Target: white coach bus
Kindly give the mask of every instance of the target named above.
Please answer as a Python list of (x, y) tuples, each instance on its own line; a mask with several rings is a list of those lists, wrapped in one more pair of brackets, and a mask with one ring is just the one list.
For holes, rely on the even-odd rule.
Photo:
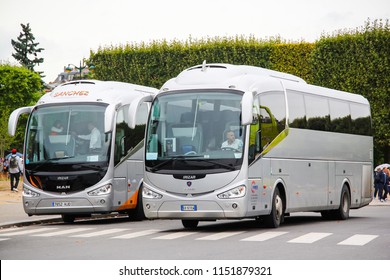
[[(195, 228), (200, 221), (227, 219), (255, 218), (271, 227), (278, 227), (283, 221), (285, 216), (293, 212), (309, 211), (320, 212), (324, 218), (348, 219), (350, 210), (367, 205), (371, 202), (373, 145), (369, 102), (363, 96), (311, 85), (296, 76), (256, 67), (221, 64), (204, 64), (184, 70), (176, 77), (166, 82), (154, 99), (148, 121), (145, 142), (145, 172), (143, 188), (143, 205), (146, 217), (150, 219), (181, 219), (184, 227)], [(227, 134), (234, 138), (228, 143), (224, 143)]]
[[(151, 101), (153, 95), (157, 93), (157, 89), (138, 85), (116, 82), (108, 82), (93, 80), (83, 80), (70, 82), (57, 86), (54, 90), (42, 96), (35, 106), (18, 108), (9, 116), (9, 134), (14, 136), (19, 115), (29, 113), (24, 146), (23, 203), (25, 212), (29, 215), (43, 215), (60, 214), (65, 222), (73, 222), (76, 217), (94, 214), (117, 212), (128, 213), (131, 218), (141, 219), (144, 215), (139, 192), (143, 176), (143, 141), (147, 116), (151, 104), (138, 100)], [(136, 124), (132, 130), (128, 127), (129, 107), (132, 102), (140, 104), (136, 112)]]

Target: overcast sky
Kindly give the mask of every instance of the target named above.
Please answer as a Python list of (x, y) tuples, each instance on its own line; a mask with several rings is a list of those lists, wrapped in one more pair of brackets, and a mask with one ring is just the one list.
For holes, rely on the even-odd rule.
[(175, 39), (184, 41), (191, 37), (196, 39), (219, 36), (254, 36), (260, 39), (266, 39), (277, 36), (287, 40), (313, 42), (319, 39), (322, 33), (328, 34), (341, 29), (352, 29), (363, 26), (368, 19), (390, 19), (390, 0), (384, 0), (255, 0), (84, 0), (0, 0), (0, 62), (16, 63), (12, 56), (13, 50), (10, 39), (16, 40), (22, 30), (21, 25), (29, 23), (36, 40), (44, 50), (39, 56), (44, 58), (44, 63), (35, 69), (44, 72), (46, 82), (52, 82), (67, 64), (79, 64), (81, 59), (89, 57), (90, 50), (97, 51), (99, 47), (123, 45), (127, 43), (139, 43), (165, 39), (171, 41)]

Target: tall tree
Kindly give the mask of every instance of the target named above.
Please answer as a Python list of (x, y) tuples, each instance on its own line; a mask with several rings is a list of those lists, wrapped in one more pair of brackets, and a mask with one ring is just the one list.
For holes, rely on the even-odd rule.
[[(38, 64), (43, 63), (44, 59), (42, 58), (38, 58), (37, 54), (44, 50), (43, 48), (38, 48), (38, 43), (35, 42), (35, 37), (31, 32), (31, 28), (28, 22), (27, 25), (21, 24), (22, 28), (22, 32), (20, 34), (17, 38), (17, 40), (11, 40), (11, 43), (16, 52), (11, 55), (24, 67), (30, 70), (35, 72), (34, 67)], [(41, 75), (44, 72), (38, 72), (41, 77), (45, 77)]]

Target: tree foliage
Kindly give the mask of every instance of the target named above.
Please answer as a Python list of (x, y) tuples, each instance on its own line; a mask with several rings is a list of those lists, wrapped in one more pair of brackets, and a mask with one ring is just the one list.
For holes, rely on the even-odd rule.
[[(35, 38), (31, 31), (29, 23), (25, 24), (27, 25), (21, 24), (22, 28), (22, 32), (20, 34), (17, 38), (17, 40), (11, 40), (11, 43), (15, 51), (12, 55), (21, 65), (34, 72), (34, 67), (38, 64), (43, 63), (44, 59), (42, 58), (38, 58), (38, 54), (45, 49), (41, 48), (38, 48), (39, 43), (35, 42)], [(41, 74), (43, 72), (37, 72)]]
[(41, 89), (41, 80), (39, 74), (31, 71), (23, 67), (18, 67), (6, 65), (0, 65), (0, 133), (5, 141), (6, 148), (16, 148), (21, 151), (23, 147), (23, 141), (26, 118), (21, 118), (18, 127), (15, 137), (11, 137), (8, 133), (8, 119), (12, 111), (20, 107), (32, 105), (37, 102), (37, 101), (42, 94)]

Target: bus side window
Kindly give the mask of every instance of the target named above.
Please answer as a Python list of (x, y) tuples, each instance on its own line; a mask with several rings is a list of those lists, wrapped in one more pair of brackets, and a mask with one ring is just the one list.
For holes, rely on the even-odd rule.
[(253, 107), (253, 111), (254, 119), (251, 125), (250, 126), (249, 149), (248, 156), (249, 164), (254, 161), (254, 160), (261, 152), (261, 136), (260, 117), (261, 119), (260, 113), (258, 99), (256, 99)]

